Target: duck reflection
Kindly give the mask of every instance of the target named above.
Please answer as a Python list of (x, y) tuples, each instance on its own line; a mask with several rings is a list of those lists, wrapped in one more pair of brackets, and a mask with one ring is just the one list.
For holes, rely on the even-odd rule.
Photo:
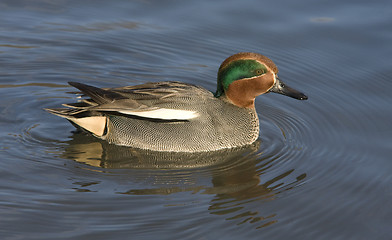
[[(277, 194), (291, 188), (306, 177), (305, 173), (298, 177), (293, 183), (283, 184), (283, 179), (291, 174), (294, 170), (292, 169), (265, 181), (263, 175), (276, 159), (269, 157), (264, 157), (260, 150), (260, 142), (258, 141), (248, 147), (221, 151), (194, 154), (184, 153), (169, 153), (155, 152), (112, 145), (82, 134), (74, 134), (61, 155), (65, 158), (70, 159), (96, 167), (115, 169), (147, 169), (173, 170), (161, 174), (154, 172), (154, 179), (151, 184), (156, 187), (145, 189), (132, 189), (119, 193), (134, 195), (165, 195), (188, 191), (205, 194), (214, 195), (208, 209), (211, 214), (224, 216), (228, 220), (235, 220), (237, 224), (250, 223), (255, 224), (256, 228), (261, 228), (272, 224), (278, 221), (275, 213), (263, 214), (260, 210), (260, 202), (273, 200)], [(211, 186), (198, 184), (190, 180), (192, 173), (201, 173), (201, 169), (209, 174), (207, 176)], [(203, 175), (195, 177), (207, 177)]]
[(227, 149), (219, 151), (195, 153), (165, 152), (158, 152), (147, 150), (138, 149), (110, 144), (104, 141), (100, 141), (82, 133), (78, 133), (73, 135), (61, 155), (62, 158), (70, 159), (96, 167), (112, 169), (179, 169), (198, 168), (209, 167), (236, 159), (252, 153), (256, 153), (261, 142), (257, 141), (253, 144), (246, 147)]

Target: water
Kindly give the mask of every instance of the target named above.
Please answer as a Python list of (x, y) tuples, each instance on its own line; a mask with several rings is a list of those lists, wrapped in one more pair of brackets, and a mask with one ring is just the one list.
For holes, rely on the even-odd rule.
[[(392, 36), (391, 1), (358, 1), (351, 3), (336, 1), (248, 1), (129, 1), (1, 1), (0, 21), (0, 239), (349, 239), (391, 239), (392, 205), (391, 120)], [(257, 99), (256, 107), (260, 116), (261, 136), (258, 142), (246, 149), (201, 155), (155, 155), (122, 147), (111, 146), (92, 137), (77, 133), (68, 122), (45, 112), (42, 108), (57, 107), (62, 103), (76, 101), (66, 81), (77, 81), (102, 87), (109, 87), (138, 84), (150, 81), (176, 80), (201, 85), (214, 92), (217, 68), (226, 57), (241, 51), (255, 51), (270, 57), (280, 68), (280, 78), (293, 87), (306, 93), (310, 100), (303, 102), (271, 93)]]

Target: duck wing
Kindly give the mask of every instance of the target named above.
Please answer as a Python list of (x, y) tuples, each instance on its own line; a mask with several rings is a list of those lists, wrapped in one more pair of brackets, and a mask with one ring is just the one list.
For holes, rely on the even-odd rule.
[(116, 88), (99, 88), (85, 84), (74, 82), (69, 82), (70, 85), (80, 90), (83, 95), (91, 98), (84, 99), (77, 103), (63, 104), (69, 109), (46, 109), (52, 113), (68, 118), (67, 116), (78, 117), (95, 116), (110, 112), (130, 116), (135, 116), (145, 118), (168, 120), (189, 120), (198, 116), (198, 113), (186, 106), (195, 104), (195, 99), (213, 98), (213, 94), (204, 88), (189, 84), (178, 82), (152, 82), (139, 85)]

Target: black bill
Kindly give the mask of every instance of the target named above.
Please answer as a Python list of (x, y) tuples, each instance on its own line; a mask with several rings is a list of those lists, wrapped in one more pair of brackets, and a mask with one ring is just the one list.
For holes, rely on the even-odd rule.
[(284, 95), (300, 100), (307, 100), (308, 98), (306, 95), (288, 86), (281, 81), (277, 78), (276, 79), (275, 85), (268, 91), (272, 92), (277, 93)]

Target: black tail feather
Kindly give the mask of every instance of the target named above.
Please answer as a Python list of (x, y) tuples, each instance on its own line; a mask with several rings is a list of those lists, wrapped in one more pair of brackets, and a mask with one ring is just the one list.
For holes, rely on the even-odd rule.
[(125, 98), (121, 95), (112, 91), (106, 90), (89, 85), (84, 84), (76, 82), (68, 82), (69, 84), (70, 85), (80, 90), (80, 91), (93, 99), (96, 103), (101, 104), (109, 103), (117, 99), (121, 99)]

